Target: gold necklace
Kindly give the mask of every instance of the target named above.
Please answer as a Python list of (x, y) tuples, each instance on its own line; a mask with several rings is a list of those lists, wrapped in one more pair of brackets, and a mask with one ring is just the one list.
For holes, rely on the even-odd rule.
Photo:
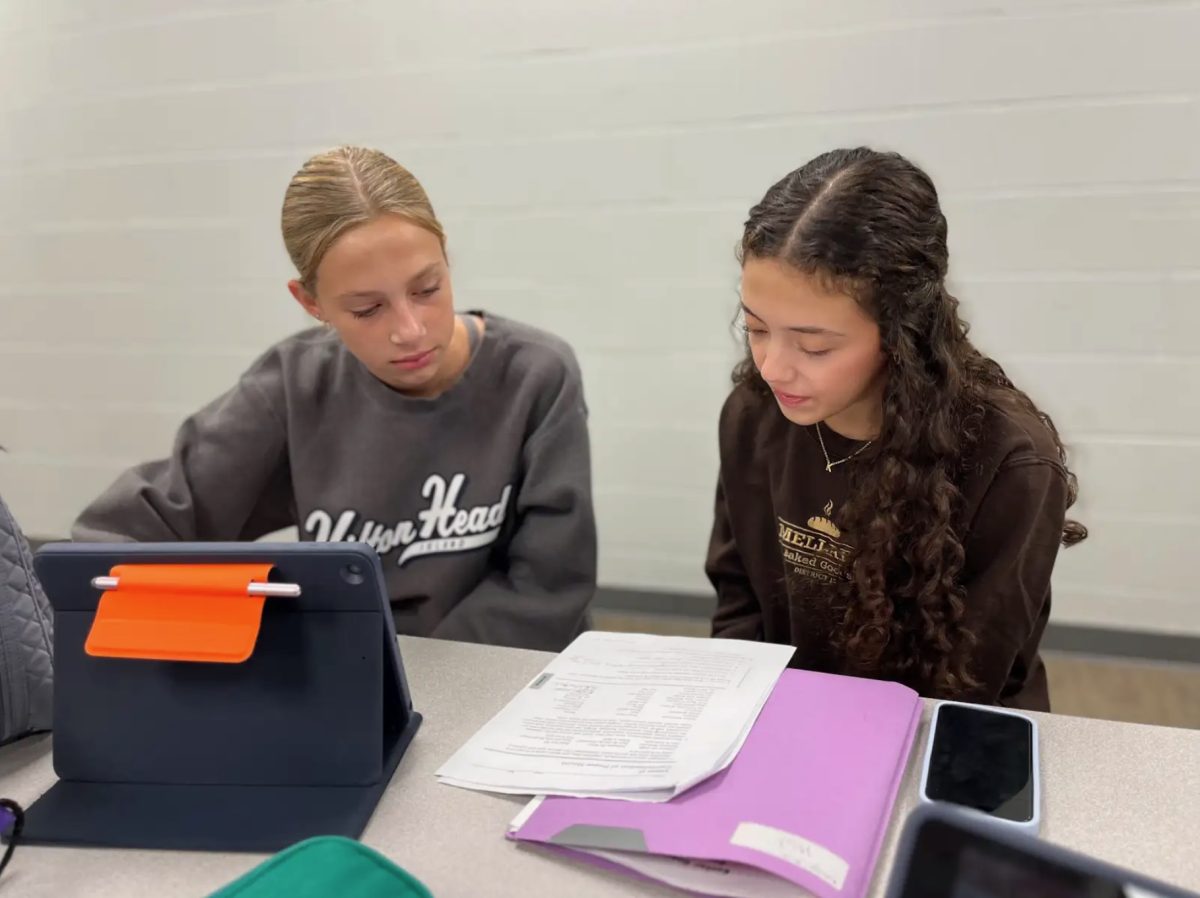
[(816, 431), (818, 438), (826, 463), (825, 468), (828, 473), (832, 473), (833, 468), (852, 460), (872, 445), (873, 440), (869, 440), (862, 445), (850, 455), (842, 459), (835, 461), (831, 460), (827, 451), (822, 435), (820, 422), (816, 422)]

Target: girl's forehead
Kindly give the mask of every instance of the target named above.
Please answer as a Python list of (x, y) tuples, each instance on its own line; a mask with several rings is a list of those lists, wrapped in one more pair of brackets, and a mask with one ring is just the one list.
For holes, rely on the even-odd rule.
[(742, 269), (741, 292), (743, 310), (770, 326), (810, 332), (823, 331), (846, 333), (874, 323), (870, 316), (854, 298), (847, 293), (831, 288), (826, 279), (804, 272), (776, 259), (746, 259)]

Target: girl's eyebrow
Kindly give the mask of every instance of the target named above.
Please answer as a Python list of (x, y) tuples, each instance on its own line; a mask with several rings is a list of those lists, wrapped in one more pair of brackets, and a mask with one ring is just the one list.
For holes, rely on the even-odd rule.
[[(816, 335), (836, 336), (840, 337), (845, 335), (839, 332), (824, 328), (813, 326), (794, 326), (785, 328), (790, 331), (803, 334)], [(761, 320), (763, 319), (746, 306), (742, 301), (740, 305), (743, 312), (757, 319)]]

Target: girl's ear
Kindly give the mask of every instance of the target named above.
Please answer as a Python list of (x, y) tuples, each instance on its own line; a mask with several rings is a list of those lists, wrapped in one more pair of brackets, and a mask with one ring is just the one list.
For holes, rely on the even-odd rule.
[(309, 315), (319, 321), (324, 322), (324, 318), (317, 300), (304, 286), (299, 280), (294, 279), (287, 282), (288, 290), (294, 298)]

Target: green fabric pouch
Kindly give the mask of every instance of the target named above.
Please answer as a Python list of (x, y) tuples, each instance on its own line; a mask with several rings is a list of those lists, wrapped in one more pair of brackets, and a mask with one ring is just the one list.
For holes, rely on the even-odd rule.
[(213, 894), (210, 898), (321, 898), (339, 895), (370, 898), (433, 898), (423, 884), (382, 855), (354, 840), (336, 836), (322, 836), (300, 842), (273, 856), (238, 879)]

